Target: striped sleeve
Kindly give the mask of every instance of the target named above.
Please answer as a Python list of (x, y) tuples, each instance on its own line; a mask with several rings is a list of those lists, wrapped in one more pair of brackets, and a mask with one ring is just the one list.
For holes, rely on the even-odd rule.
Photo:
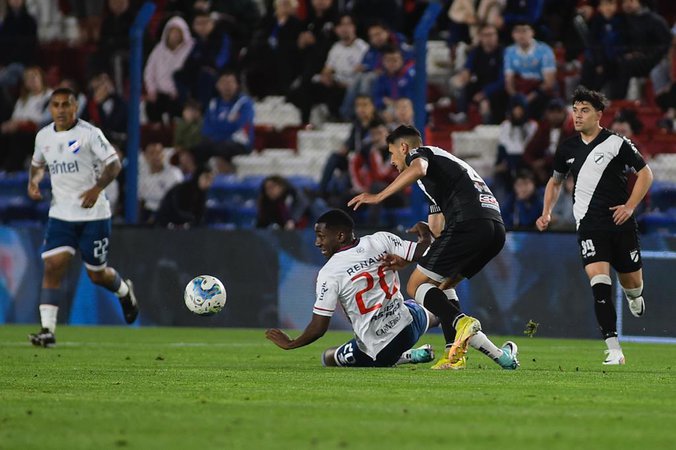
[(405, 240), (389, 232), (379, 232), (372, 235), (378, 238), (383, 244), (388, 253), (397, 255), (411, 262), (416, 249), (417, 243)]

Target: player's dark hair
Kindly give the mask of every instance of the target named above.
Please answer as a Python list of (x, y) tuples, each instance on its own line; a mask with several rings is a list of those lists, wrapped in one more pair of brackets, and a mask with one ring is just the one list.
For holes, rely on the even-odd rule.
[(333, 209), (326, 212), (319, 217), (316, 222), (317, 224), (321, 223), (325, 224), (327, 229), (333, 229), (340, 228), (344, 229), (348, 231), (352, 231), (354, 227), (354, 222), (352, 218), (344, 211), (339, 209)]
[(75, 99), (77, 100), (77, 96), (74, 90), (70, 88), (66, 87), (59, 87), (53, 91), (50, 97), (50, 100), (54, 98), (57, 95), (66, 95), (71, 96)]
[(608, 103), (608, 101), (603, 93), (596, 91), (590, 90), (583, 86), (579, 86), (575, 91), (573, 96), (572, 103), (573, 104), (580, 102), (587, 102), (593, 106), (595, 110), (599, 111), (603, 111)]
[(407, 125), (401, 125), (389, 134), (387, 138), (387, 144), (393, 144), (400, 139), (404, 139), (410, 142), (415, 140), (418, 144), (422, 144), (422, 137), (419, 131), (415, 127)]

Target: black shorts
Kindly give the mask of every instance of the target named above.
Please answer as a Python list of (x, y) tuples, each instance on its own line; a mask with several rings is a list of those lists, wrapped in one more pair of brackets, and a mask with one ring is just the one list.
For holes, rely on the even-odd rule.
[(642, 266), (640, 251), (640, 245), (637, 231), (635, 227), (625, 227), (612, 231), (578, 231), (578, 242), (580, 249), (582, 259), (585, 266), (592, 263), (599, 262), (608, 262), (618, 273), (631, 273), (639, 270)]
[(505, 242), (505, 229), (503, 224), (490, 219), (474, 219), (453, 224), (445, 229), (439, 238), (434, 241), (428, 251), (418, 263), (418, 269), (433, 280), (440, 282), (446, 278), (455, 279), (459, 274), (468, 279), (480, 271), (483, 267), (501, 251)]

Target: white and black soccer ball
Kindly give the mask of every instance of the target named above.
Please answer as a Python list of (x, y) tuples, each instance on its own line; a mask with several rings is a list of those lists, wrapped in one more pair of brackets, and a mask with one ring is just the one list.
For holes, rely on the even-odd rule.
[(215, 314), (219, 312), (224, 308), (226, 301), (226, 291), (224, 285), (218, 278), (208, 275), (201, 275), (192, 279), (187, 285), (184, 292), (184, 301), (188, 309), (192, 312), (198, 315), (207, 316)]

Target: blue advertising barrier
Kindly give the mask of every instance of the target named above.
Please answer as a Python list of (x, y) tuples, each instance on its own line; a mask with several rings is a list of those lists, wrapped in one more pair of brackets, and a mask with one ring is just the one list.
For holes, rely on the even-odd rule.
[[(159, 229), (115, 228), (112, 236), (109, 264), (134, 281), (141, 309), (138, 325), (256, 327), (280, 326), (302, 330), (311, 318), (317, 272), (326, 261), (314, 246), (314, 234), (310, 231), (287, 232), (262, 230), (232, 231), (210, 230), (174, 231)], [(591, 291), (579, 257), (575, 236), (571, 234), (511, 232), (501, 253), (475, 277), (460, 284), (457, 290), (463, 310), (479, 318), (488, 334), (521, 335), (530, 319), (539, 323), (538, 335), (556, 337), (597, 338), (599, 334), (594, 315)], [(676, 285), (676, 240), (670, 236), (650, 235), (642, 237), (647, 314), (639, 320), (630, 315), (618, 289), (618, 302), (621, 331), (630, 339), (670, 342), (676, 335), (676, 306), (672, 300)], [(0, 227), (0, 323), (37, 323), (39, 290), (42, 268), (40, 257), (42, 229)], [(60, 322), (82, 325), (124, 324), (117, 300), (111, 293), (92, 284), (76, 257), (62, 287), (70, 300), (60, 308)], [(183, 289), (190, 279), (198, 274), (212, 274), (224, 281), (229, 299), (223, 312), (208, 318), (192, 315), (183, 304)], [(331, 324), (332, 329), (350, 329), (349, 323), (341, 313), (336, 313)], [(400, 274), (404, 287), (412, 267)]]

